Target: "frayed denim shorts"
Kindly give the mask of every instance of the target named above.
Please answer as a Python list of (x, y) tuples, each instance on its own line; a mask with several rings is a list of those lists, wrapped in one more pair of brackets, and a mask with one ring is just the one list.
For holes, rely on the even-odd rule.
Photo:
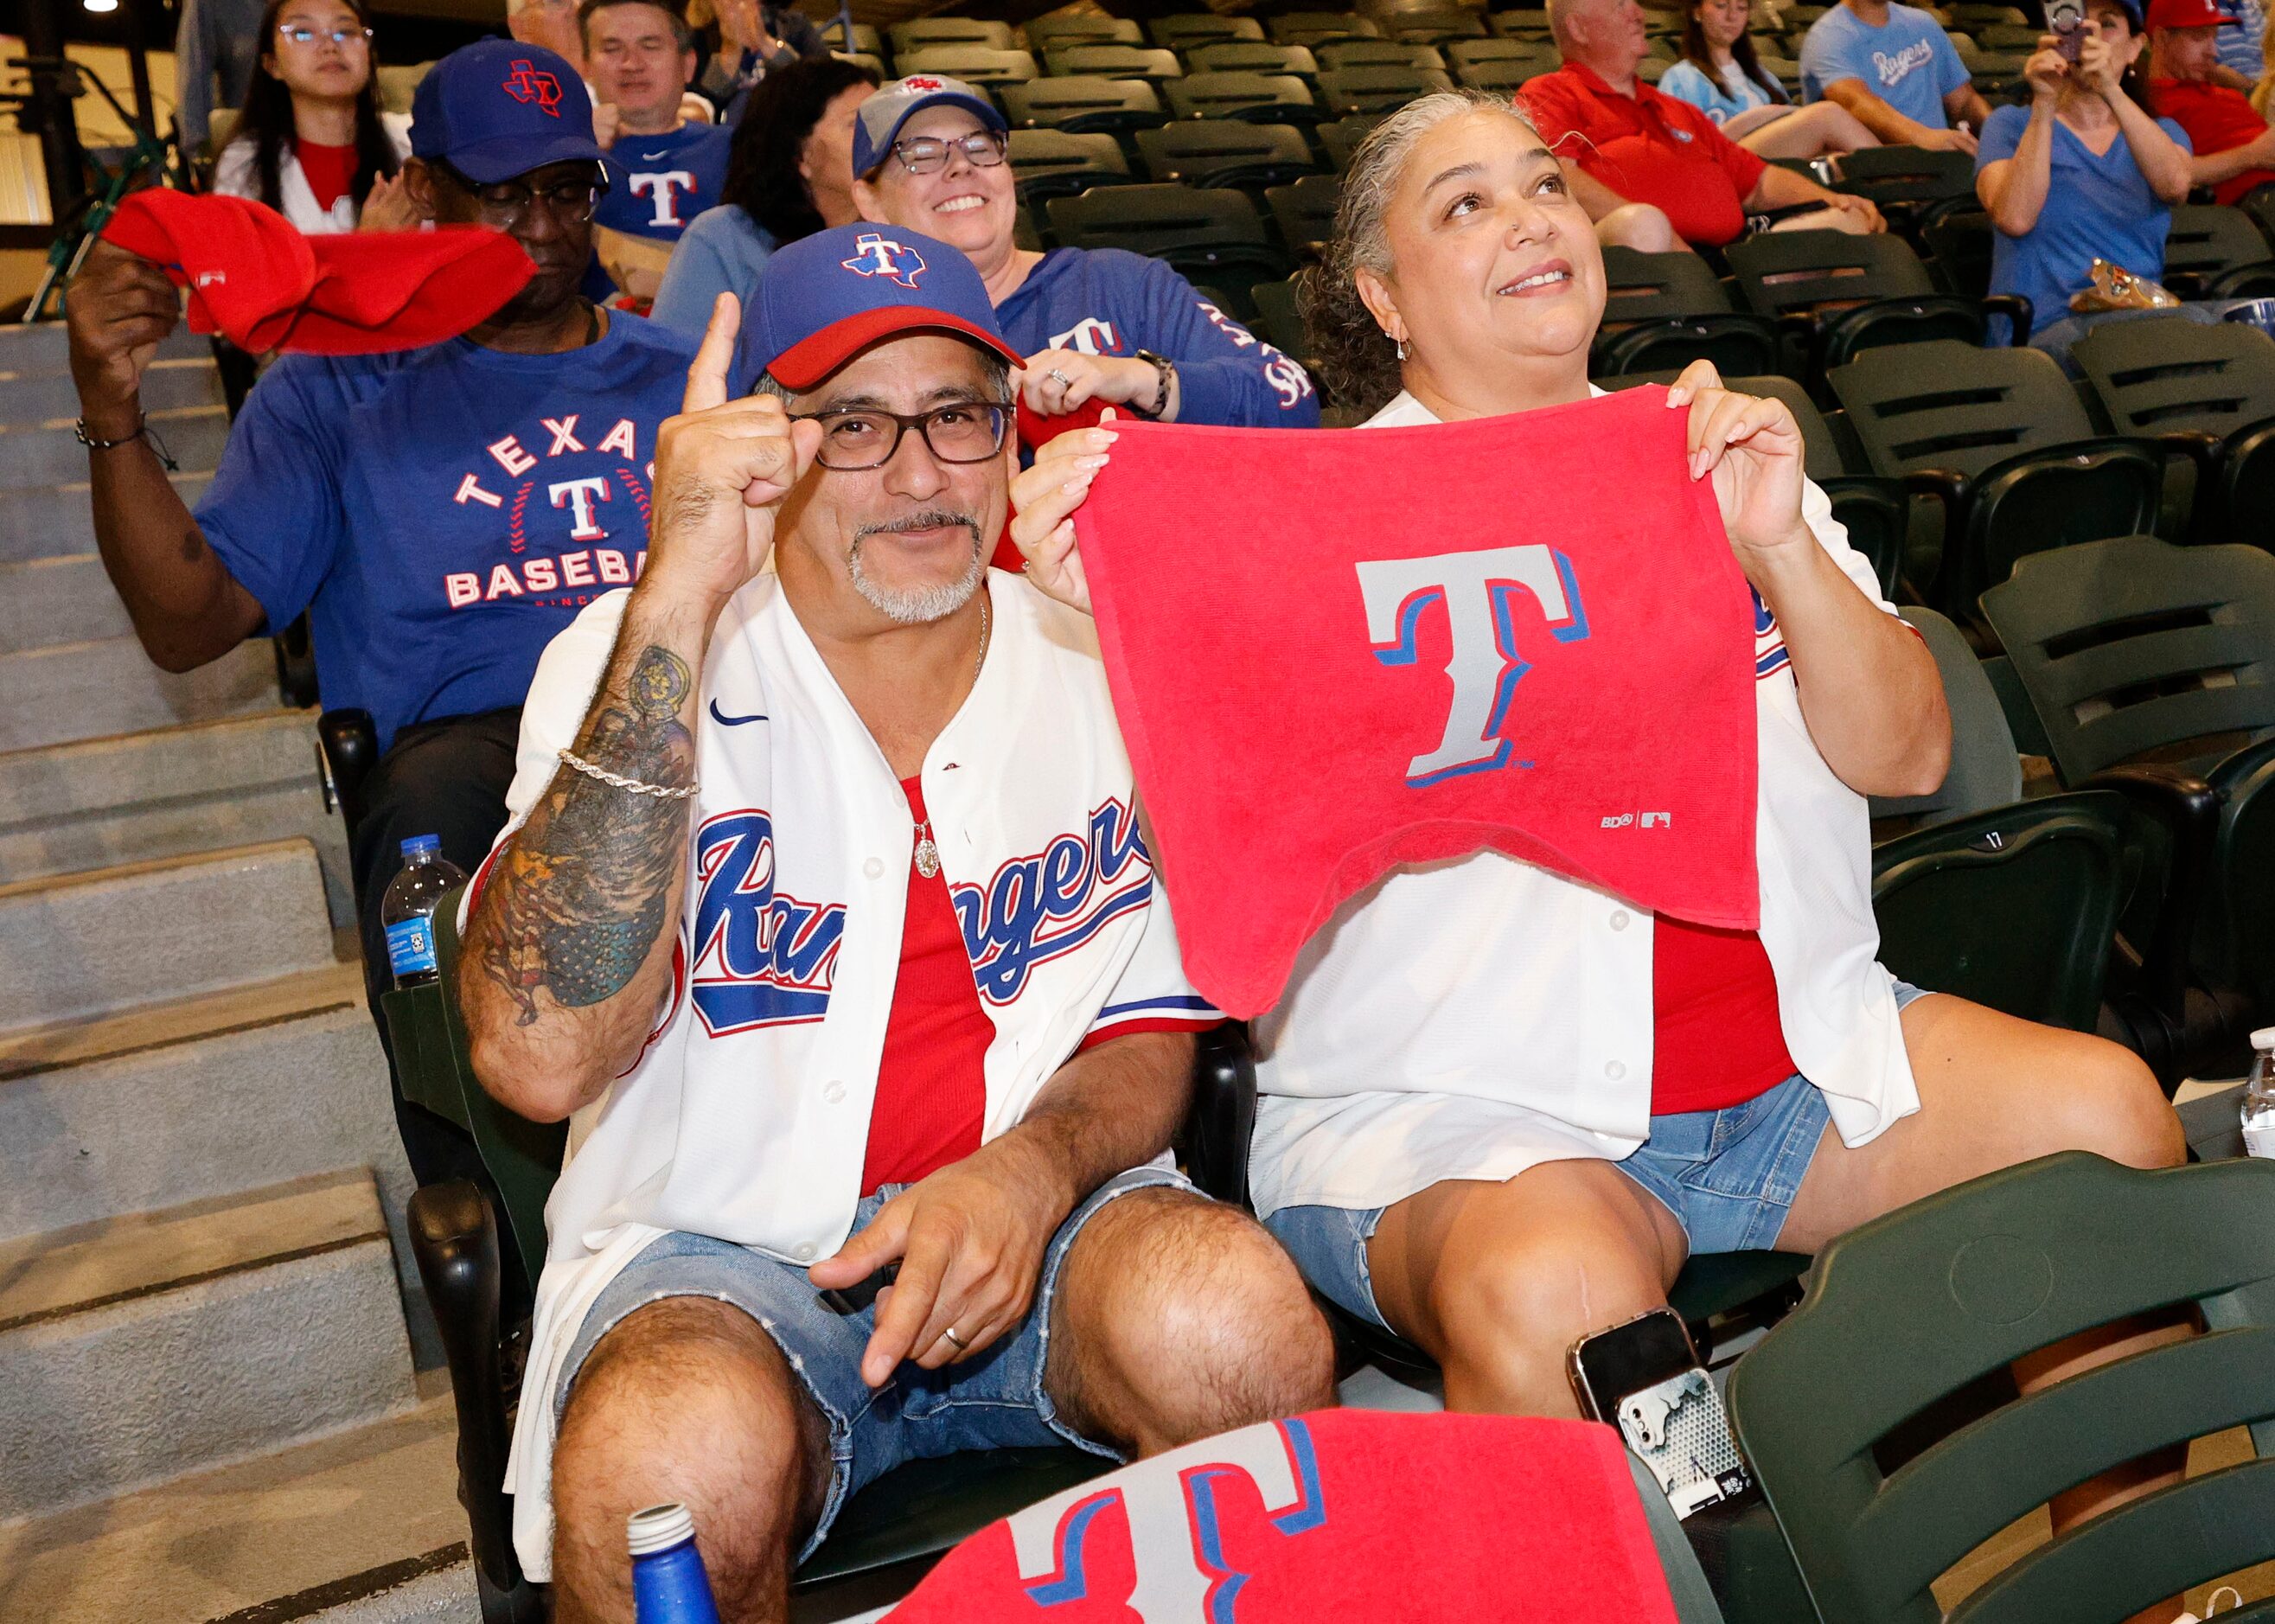
[[(663, 1235), (641, 1251), (603, 1290), (588, 1311), (568, 1352), (555, 1396), (556, 1424), (578, 1372), (598, 1342), (625, 1317), (665, 1297), (704, 1296), (731, 1303), (757, 1321), (774, 1341), (828, 1424), (833, 1462), (830, 1484), (818, 1523), (798, 1554), (800, 1562), (820, 1545), (849, 1496), (902, 1463), (967, 1450), (1069, 1445), (1118, 1461), (1119, 1452), (1078, 1433), (1061, 1421), (1045, 1388), (1051, 1308), (1067, 1254), (1085, 1224), (1112, 1201), (1134, 1190), (1158, 1186), (1193, 1191), (1194, 1186), (1171, 1168), (1150, 1166), (1124, 1171), (1100, 1186), (1060, 1225), (1047, 1250), (1032, 1306), (1022, 1325), (974, 1358), (931, 1371), (906, 1362), (882, 1389), (870, 1390), (859, 1372), (860, 1357), (874, 1328), (875, 1304), (843, 1317), (823, 1303), (804, 1268), (730, 1243), (682, 1231)], [(852, 1232), (863, 1229), (903, 1185), (887, 1185), (859, 1203)]]
[[(1647, 1140), (1629, 1157), (1613, 1165), (1666, 1205), (1683, 1227), (1693, 1255), (1772, 1248), (1831, 1117), (1821, 1091), (1797, 1074), (1754, 1099), (1720, 1109), (1651, 1116)], [(1348, 1312), (1387, 1329), (1374, 1300), (1366, 1247), (1387, 1210), (1307, 1205), (1280, 1209), (1265, 1222), (1294, 1258), (1309, 1283)], [(1899, 980), (1893, 988), (1899, 1010), (1924, 994), (1923, 990)]]

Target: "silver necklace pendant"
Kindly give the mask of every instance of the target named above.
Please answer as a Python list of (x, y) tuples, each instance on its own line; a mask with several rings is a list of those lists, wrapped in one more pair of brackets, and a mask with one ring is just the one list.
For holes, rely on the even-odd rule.
[(938, 850), (928, 831), (921, 831), (914, 853), (915, 866), (921, 876), (928, 880), (936, 876), (940, 870), (940, 862)]

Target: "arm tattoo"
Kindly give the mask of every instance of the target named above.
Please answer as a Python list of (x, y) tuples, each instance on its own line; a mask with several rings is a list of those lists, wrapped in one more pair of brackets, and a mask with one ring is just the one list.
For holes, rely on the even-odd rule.
[[(631, 982), (655, 943), (673, 887), (683, 883), (688, 810), (684, 803), (626, 793), (563, 767), (505, 851), (492, 888), (494, 925), (479, 948), (483, 969), (515, 1001), (525, 1027), (538, 1020), (535, 993), (543, 987), (561, 1007), (581, 1008), (606, 1001)], [(626, 666), (620, 653), (580, 740), (577, 752), (624, 775), (676, 788), (693, 782), (694, 742), (677, 714), (692, 684), (687, 662), (669, 650), (651, 644)]]

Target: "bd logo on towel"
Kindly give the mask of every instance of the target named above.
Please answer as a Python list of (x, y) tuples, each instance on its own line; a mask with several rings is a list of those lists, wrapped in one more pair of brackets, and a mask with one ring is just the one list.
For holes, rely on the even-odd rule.
[(926, 268), (926, 262), (918, 252), (903, 244), (875, 232), (866, 232), (856, 238), (857, 254), (840, 262), (846, 268), (866, 278), (881, 276), (901, 286), (914, 290)]
[(1538, 602), (1559, 645), (1586, 639), (1589, 628), (1570, 560), (1559, 550), (1537, 544), (1410, 559), (1361, 562), (1355, 565), (1375, 657), (1386, 667), (1410, 666), (1417, 662), (1417, 628), (1424, 611), (1436, 605), (1447, 616), (1452, 653), (1445, 671), (1455, 687), (1443, 737), (1436, 749), (1412, 758), (1407, 771), (1407, 785), (1417, 789), (1458, 774), (1497, 769), (1508, 764), (1515, 746), (1501, 733), (1517, 684), (1532, 667), (1517, 649), (1511, 616), (1511, 601), (1518, 592), (1529, 593)]
[(512, 63), (510, 74), (502, 82), (502, 87), (516, 100), (525, 103), (534, 102), (547, 116), (560, 117), (558, 107), (563, 96), (558, 79), (548, 72), (537, 71), (530, 60), (518, 59)]
[(1327, 1522), (1315, 1448), (1304, 1421), (1290, 1419), (1242, 1430), (1166, 1453), (1118, 1475), (1115, 1485), (1103, 1491), (1080, 1485), (1008, 1518), (1021, 1585), (1034, 1602), (1046, 1608), (1092, 1598), (1085, 1545), (1097, 1520), (1118, 1505), (1126, 1523), (1135, 1581), (1122, 1601), (1146, 1624), (1235, 1624), (1238, 1593), (1251, 1575), (1230, 1564), (1221, 1530), (1217, 1499), (1221, 1483), (1245, 1478), (1258, 1492), (1273, 1529), (1283, 1537), (1297, 1537)]

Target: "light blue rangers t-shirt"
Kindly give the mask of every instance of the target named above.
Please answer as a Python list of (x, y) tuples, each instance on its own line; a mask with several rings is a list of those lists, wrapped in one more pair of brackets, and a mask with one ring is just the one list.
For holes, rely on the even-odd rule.
[(335, 358), (295, 353), (278, 359), (250, 394), (195, 518), (226, 569), (260, 603), (272, 631), (307, 610), (323, 705), (369, 710), (383, 751), (404, 725), (521, 705), (544, 646), (597, 596), (636, 579), (645, 561), (656, 428), (680, 408), (695, 344), (641, 318), (616, 314), (595, 344), (540, 356), (490, 351), (463, 338), (406, 352)]
[(1687, 57), (1667, 68), (1657, 87), (1661, 93), (1699, 107), (1716, 125), (1773, 102), (1783, 103), (1787, 99), (1780, 87), (1775, 94), (1750, 77), (1734, 61), (1725, 75), (1712, 74)]
[(1855, 78), (1899, 112), (1931, 130), (1949, 127), (1942, 98), (1970, 83), (1970, 76), (1945, 31), (1928, 12), (1902, 4), (1890, 4), (1886, 25), (1873, 27), (1846, 4), (1836, 5), (1810, 26), (1800, 56), (1805, 101), (1823, 100), (1827, 84)]
[[(2069, 314), (2068, 298), (2089, 285), (2090, 262), (2097, 256), (2151, 280), (2161, 280), (2171, 208), (2156, 196), (2121, 132), (2097, 157), (2059, 117), (2053, 121), (2048, 192), (2033, 230), (2018, 238), (1994, 231), (1991, 292), (2022, 294), (2032, 301), (2034, 329), (2043, 329)], [(1981, 135), (1976, 169), (2014, 157), (2029, 121), (2029, 109), (2009, 105), (1994, 110)], [(2158, 125), (2188, 152), (2189, 137), (2171, 119), (2158, 119)]]

